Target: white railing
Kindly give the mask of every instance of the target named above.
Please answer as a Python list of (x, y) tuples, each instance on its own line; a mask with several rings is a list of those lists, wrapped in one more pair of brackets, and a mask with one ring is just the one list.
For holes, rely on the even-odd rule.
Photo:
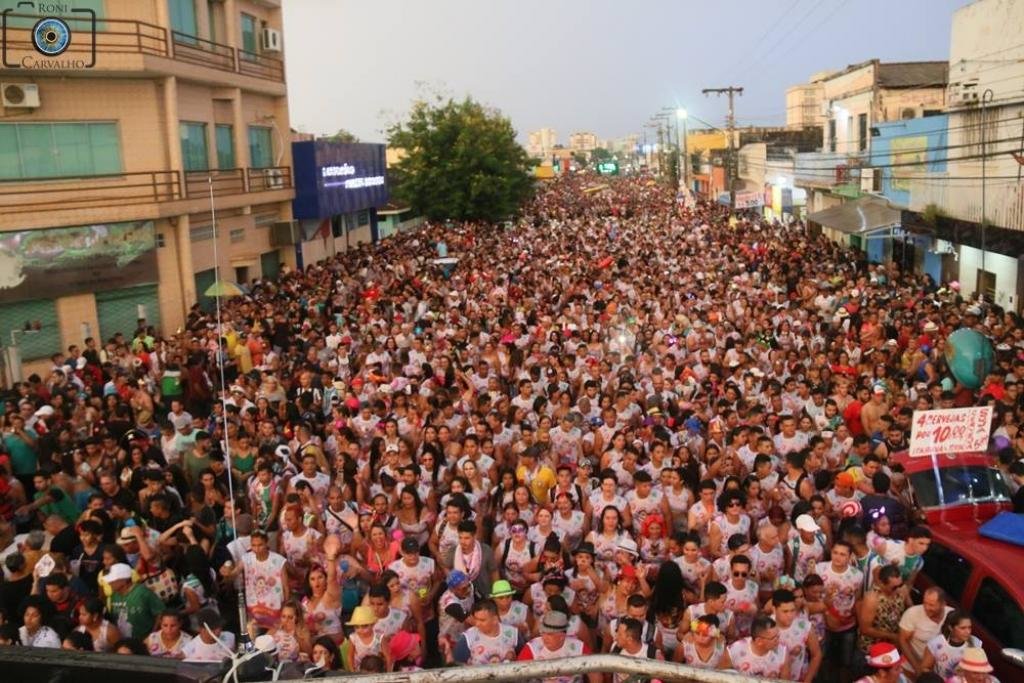
[(471, 683), (479, 681), (499, 682), (538, 679), (560, 676), (583, 676), (589, 673), (614, 673), (645, 678), (692, 683), (741, 683), (756, 680), (766, 683), (773, 683), (774, 679), (747, 676), (731, 672), (699, 669), (685, 665), (648, 659), (606, 654), (600, 654), (551, 660), (514, 662), (482, 666), (471, 666), (436, 669), (413, 672), (346, 676), (321, 679), (333, 683)]

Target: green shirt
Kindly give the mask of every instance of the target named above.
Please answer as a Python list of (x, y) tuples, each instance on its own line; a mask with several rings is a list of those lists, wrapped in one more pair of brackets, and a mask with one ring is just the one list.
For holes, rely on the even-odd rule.
[(210, 461), (209, 454), (205, 454), (200, 457), (196, 452), (191, 451), (184, 454), (183, 462), (188, 480), (191, 485), (196, 485), (199, 481), (200, 472), (210, 466)]
[[(6, 448), (10, 455), (14, 475), (30, 475), (38, 470), (38, 456), (35, 450), (30, 446), (18, 435), (11, 433), (5, 433), (3, 437)], [(25, 433), (32, 438), (37, 438), (37, 434), (30, 428), (26, 428)]]
[(70, 524), (75, 524), (78, 518), (80, 511), (74, 500), (67, 496), (63, 490), (55, 486), (50, 488), (47, 492), (36, 492), (33, 500), (37, 500), (47, 493), (54, 501), (43, 505), (39, 508), (44, 516), (49, 516), (54, 514), (58, 515)]
[(153, 629), (157, 619), (165, 607), (163, 601), (147, 587), (141, 584), (135, 584), (126, 595), (115, 591), (111, 597), (111, 612), (116, 618), (116, 623), (123, 637), (132, 637), (144, 640)]

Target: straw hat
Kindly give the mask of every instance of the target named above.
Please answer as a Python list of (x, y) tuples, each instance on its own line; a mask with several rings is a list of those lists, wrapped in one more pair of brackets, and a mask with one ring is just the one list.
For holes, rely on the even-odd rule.
[(993, 667), (988, 660), (987, 655), (982, 648), (964, 648), (962, 659), (958, 665), (961, 670), (966, 672), (989, 673), (993, 671)]
[(368, 606), (364, 606), (360, 605), (355, 608), (350, 619), (346, 624), (350, 626), (366, 626), (375, 624), (378, 620), (372, 608)]

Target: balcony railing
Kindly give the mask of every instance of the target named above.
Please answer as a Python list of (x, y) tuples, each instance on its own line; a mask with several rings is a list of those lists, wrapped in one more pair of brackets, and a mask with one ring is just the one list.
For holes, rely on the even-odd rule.
[(176, 171), (153, 171), (77, 177), (44, 177), (0, 180), (0, 212), (17, 213), (72, 208), (77, 209), (157, 203), (181, 199), (183, 195), (179, 175)]
[(290, 166), (265, 168), (241, 168), (186, 171), (182, 173), (170, 170), (97, 175), (82, 177), (38, 177), (0, 180), (0, 213), (16, 213), (129, 206), (209, 197), (212, 182), (213, 196), (224, 196), (289, 189), (293, 186)]
[(232, 169), (219, 169), (184, 171), (186, 195), (190, 198), (209, 196), (211, 184), (214, 196), (246, 193), (245, 169), (240, 168)]
[(292, 187), (291, 168), (284, 166), (278, 167), (254, 168), (247, 169), (248, 187), (250, 192), (279, 190), (280, 189), (287, 189)]
[(174, 56), (178, 60), (226, 71), (236, 71), (235, 50), (229, 46), (206, 40), (176, 31), (171, 31), (174, 43)]
[(263, 54), (238, 49), (238, 69), (241, 73), (261, 78), (278, 81), (284, 81), (284, 65), (282, 60)]
[[(78, 16), (61, 16), (69, 25), (72, 35), (70, 45), (60, 58), (64, 60), (81, 60), (90, 68), (106, 54), (145, 54), (173, 58), (179, 61), (233, 73), (238, 73), (261, 79), (284, 82), (284, 60), (262, 53), (251, 52), (176, 31), (142, 21), (104, 18), (96, 20), (95, 53), (94, 48), (92, 18)], [(8, 12), (4, 50), (4, 56), (8, 64), (18, 63), (28, 54), (38, 61), (42, 58), (34, 49), (31, 36), (32, 28), (39, 16)]]
[[(95, 52), (97, 56), (106, 53), (138, 53), (164, 56), (168, 55), (167, 34), (163, 27), (136, 20), (112, 19), (103, 18), (96, 21)], [(31, 53), (38, 56), (32, 42), (32, 27), (39, 17), (35, 15), (8, 13), (6, 17), (6, 57), (8, 62), (16, 61), (14, 53)], [(73, 58), (91, 61), (93, 50), (93, 19), (76, 15), (60, 17), (69, 25), (72, 37), (69, 45), (62, 58)]]

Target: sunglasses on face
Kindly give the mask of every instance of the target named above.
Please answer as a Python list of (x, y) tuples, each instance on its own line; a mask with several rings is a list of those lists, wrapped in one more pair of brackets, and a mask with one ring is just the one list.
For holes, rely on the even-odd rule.
[(746, 578), (750, 575), (749, 574), (748, 572), (734, 572), (733, 571), (732, 576), (736, 578)]

